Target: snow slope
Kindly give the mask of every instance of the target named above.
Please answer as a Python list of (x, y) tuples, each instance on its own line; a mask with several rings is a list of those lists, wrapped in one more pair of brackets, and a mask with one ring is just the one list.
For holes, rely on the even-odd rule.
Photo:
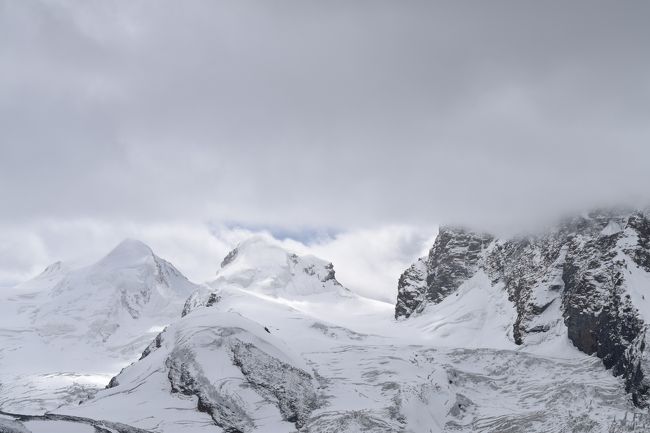
[(621, 382), (607, 372), (598, 359), (568, 349), (557, 356), (531, 351), (515, 344), (507, 330), (516, 313), (500, 291), (482, 293), (485, 275), (478, 273), (453, 295), (416, 319), (396, 322), (391, 318), (393, 306), (356, 296), (337, 283), (331, 264), (312, 257), (299, 257), (259, 238), (243, 244), (227, 256), (213, 283), (196, 291), (186, 302), (182, 316), (157, 336), (138, 360), (110, 381), (112, 386), (80, 404), (58, 409), (67, 414), (122, 422), (154, 432), (415, 432), (608, 432), (613, 427), (625, 428), (635, 409)]
[(136, 240), (125, 240), (99, 262), (81, 269), (70, 270), (58, 262), (51, 266), (35, 279), (2, 293), (3, 298), (0, 304), (0, 406), (3, 410), (36, 413), (55, 408), (66, 402), (78, 403), (106, 385), (111, 376), (134, 359), (160, 330), (180, 314), (184, 301), (198, 286), (190, 282), (172, 265), (154, 254), (148, 246)]

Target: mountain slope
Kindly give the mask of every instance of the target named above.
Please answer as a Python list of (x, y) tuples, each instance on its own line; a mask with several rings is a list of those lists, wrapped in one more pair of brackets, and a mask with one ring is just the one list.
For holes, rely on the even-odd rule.
[(4, 293), (0, 331), (0, 405), (3, 410), (35, 413), (54, 408), (66, 402), (77, 402), (93, 394), (98, 388), (103, 387), (114, 373), (137, 356), (161, 328), (179, 315), (185, 300), (198, 286), (190, 282), (172, 265), (154, 254), (149, 247), (138, 241), (126, 240), (98, 262), (82, 269), (70, 270), (59, 264), (48, 267), (41, 275)]
[[(125, 240), (98, 262), (88, 267), (69, 273), (56, 284), (49, 293), (47, 298), (34, 312), (33, 322), (42, 334), (75, 336), (97, 340), (126, 342), (141, 335), (143, 327), (164, 323), (177, 314), (178, 304), (188, 297), (197, 287), (168, 262), (156, 256), (148, 246), (136, 240)], [(130, 328), (135, 325), (134, 333)]]
[[(568, 356), (556, 357), (524, 351), (507, 337), (501, 344), (504, 348), (480, 348), (486, 341), (473, 340), (461, 341), (445, 340), (441, 328), (431, 329), (431, 320), (392, 321), (390, 305), (360, 297), (340, 287), (328, 262), (296, 256), (258, 239), (239, 246), (226, 260), (210, 288), (201, 288), (187, 300), (182, 317), (155, 338), (140, 359), (111, 380), (110, 388), (79, 404), (62, 409), (67, 414), (118, 421), (156, 432), (391, 432), (549, 432), (580, 431), (607, 432), (613, 424), (635, 410), (620, 381), (608, 374), (600, 362), (573, 349)], [(477, 300), (471, 321), (493, 322), (494, 317), (482, 317)], [(474, 283), (480, 286), (486, 277), (477, 272)], [(466, 295), (476, 292), (471, 284), (465, 283)]]
[(486, 276), (483, 283), (475, 288), (477, 292), (500, 291), (507, 296), (513, 308), (503, 319), (510, 324), (509, 337), (518, 345), (555, 346), (566, 337), (583, 353), (597, 355), (614, 375), (622, 377), (637, 406), (646, 407), (650, 383), (647, 378), (650, 368), (646, 331), (650, 318), (650, 290), (650, 221), (647, 213), (630, 211), (595, 211), (590, 214), (570, 219), (540, 235), (501, 239), (452, 227), (443, 227), (428, 256), (421, 259), (404, 273), (400, 279), (395, 314), (397, 318), (434, 314), (444, 308), (447, 299), (458, 294), (462, 287), (480, 272)]

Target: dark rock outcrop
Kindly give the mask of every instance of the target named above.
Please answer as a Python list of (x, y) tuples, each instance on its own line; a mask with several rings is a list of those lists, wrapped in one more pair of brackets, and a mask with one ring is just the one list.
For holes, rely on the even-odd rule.
[(200, 307), (210, 307), (218, 303), (221, 299), (218, 293), (209, 291), (207, 292), (199, 290), (191, 295), (186, 301), (182, 310), (181, 317), (184, 317), (192, 311)]
[[(214, 344), (223, 349), (225, 353), (229, 353), (232, 364), (240, 370), (248, 385), (260, 394), (277, 405), (285, 421), (293, 423), (300, 429), (309, 418), (312, 411), (319, 406), (319, 397), (315, 390), (312, 375), (288, 364), (268, 354), (251, 343), (244, 342), (230, 334), (237, 330), (222, 329), (217, 332), (218, 337)], [(253, 419), (243, 406), (237, 396), (217, 386), (209, 380), (200, 362), (196, 360), (195, 350), (185, 347), (175, 349), (165, 361), (165, 365), (172, 392), (197, 397), (197, 409), (210, 415), (217, 426), (229, 433), (247, 433), (257, 428)]]
[(195, 359), (195, 353), (188, 349), (176, 349), (167, 359), (165, 364), (168, 370), (168, 376), (172, 392), (190, 396), (196, 396), (198, 400), (197, 407), (199, 411), (208, 413), (217, 425), (228, 433), (243, 433), (252, 431), (255, 427), (254, 422), (241, 406), (235, 396), (220, 392), (205, 375), (201, 366)]
[(491, 235), (475, 234), (460, 228), (448, 227), (442, 227), (428, 256), (420, 259), (399, 277), (398, 296), (395, 314), (396, 318), (409, 316), (422, 308), (429, 302), (438, 303), (455, 290), (466, 280), (472, 277), (477, 269), (484, 250), (492, 240)]
[(563, 221), (556, 227), (540, 235), (497, 240), (488, 235), (476, 234), (460, 229), (442, 228), (427, 258), (422, 258), (403, 273), (399, 281), (397, 302), (395, 312), (396, 318), (405, 318), (422, 311), (426, 305), (439, 303), (456, 290), (480, 269), (485, 272), (494, 285), (501, 285), (515, 307), (512, 334), (515, 343), (524, 345), (528, 336), (546, 332), (554, 326), (544, 314), (551, 307), (559, 309), (569, 339), (581, 352), (597, 355), (614, 375), (622, 377), (637, 406), (646, 406), (650, 388), (648, 357), (649, 353), (645, 340), (647, 325), (633, 302), (630, 291), (650, 293), (650, 287), (636, 287), (637, 279), (630, 277), (641, 272), (650, 272), (650, 221), (648, 213), (633, 211), (601, 211)]
[(284, 419), (295, 424), (297, 428), (303, 427), (310, 416), (311, 412), (319, 406), (319, 400), (314, 388), (311, 375), (306, 372), (281, 361), (267, 354), (253, 345), (239, 341), (234, 341), (231, 347), (234, 365), (238, 367), (247, 379), (249, 384), (261, 393), (276, 401)]

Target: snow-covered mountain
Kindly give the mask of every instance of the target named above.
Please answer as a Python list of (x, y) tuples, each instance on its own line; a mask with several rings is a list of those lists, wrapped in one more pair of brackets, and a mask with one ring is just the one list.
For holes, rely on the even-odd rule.
[[(542, 235), (503, 240), (458, 228), (442, 228), (429, 255), (419, 260), (400, 277), (397, 305), (364, 298), (345, 288), (336, 278), (333, 265), (316, 257), (295, 255), (262, 236), (241, 243), (223, 259), (214, 281), (196, 286), (138, 241), (127, 241), (94, 266), (72, 272), (58, 265), (14, 291), (7, 302), (20, 312), (22, 327), (3, 327), (0, 361), (12, 374), (1, 373), (0, 431), (23, 433), (39, 423), (51, 432), (81, 427), (101, 431), (168, 433), (184, 432), (435, 433), (442, 432), (537, 433), (650, 431), (650, 416), (640, 408), (645, 402), (645, 291), (650, 289), (648, 274), (648, 218), (638, 212), (598, 212), (568, 221)], [(84, 393), (43, 383), (43, 364), (53, 371), (95, 375), (106, 389)], [(596, 339), (595, 357), (576, 342), (576, 335)], [(41, 361), (18, 368), (19, 359), (41, 356), (47, 352), (54, 363)], [(57, 415), (24, 416), (25, 411), (55, 407)], [(625, 345), (622, 357), (605, 350)], [(1, 413), (10, 409), (23, 415)]]
[[(610, 375), (598, 360), (585, 355), (569, 345), (529, 351), (509, 339), (499, 311), (493, 313), (489, 301), (509, 302), (496, 291), (463, 308), (456, 304), (456, 315), (445, 326), (425, 314), (398, 323), (391, 318), (394, 306), (358, 296), (340, 286), (330, 264), (312, 257), (299, 257), (259, 238), (239, 245), (224, 261), (215, 281), (193, 293), (184, 307), (183, 317), (171, 324), (153, 340), (140, 359), (111, 380), (110, 387), (81, 404), (62, 409), (66, 414), (123, 422), (149, 431), (164, 432), (457, 432), (547, 432), (580, 431), (607, 432), (611, 428), (625, 426), (635, 409), (620, 380)], [(465, 338), (472, 333), (463, 327), (483, 323), (489, 331), (502, 328), (503, 336), (489, 339)]]
[(37, 277), (3, 293), (0, 323), (0, 404), (3, 410), (19, 410), (23, 412), (39, 412), (45, 409), (53, 409), (67, 401), (76, 402), (87, 397), (106, 384), (107, 380), (121, 367), (136, 359), (137, 355), (162, 328), (179, 315), (186, 299), (198, 286), (190, 282), (171, 264), (155, 255), (149, 247), (139, 241), (126, 240), (95, 264), (79, 269), (72, 270), (60, 263), (53, 264)]
[(227, 286), (235, 286), (269, 296), (291, 298), (298, 296), (324, 295), (349, 291), (336, 280), (333, 265), (313, 256), (299, 256), (271, 243), (261, 236), (253, 236), (242, 243), (225, 257), (217, 274), (217, 279), (212, 283), (212, 287)]
[(420, 316), (419, 321), (434, 317), (443, 317), (442, 324), (451, 322), (455, 305), (464, 304), (460, 311), (465, 311), (471, 299), (484, 299), (483, 312), (496, 309), (501, 312), (489, 325), (495, 325), (499, 320), (504, 337), (524, 346), (553, 346), (569, 340), (576, 348), (589, 355), (595, 354), (614, 375), (622, 377), (637, 406), (646, 407), (650, 388), (650, 345), (646, 344), (647, 325), (650, 321), (650, 221), (648, 212), (601, 210), (567, 220), (547, 232), (535, 235), (503, 239), (454, 227), (443, 227), (428, 255), (420, 259), (400, 276), (395, 318)]
[(143, 330), (165, 323), (178, 314), (178, 306), (198, 287), (186, 278), (171, 264), (155, 255), (149, 247), (142, 242), (128, 239), (124, 241), (98, 262), (88, 267), (67, 273), (47, 294), (47, 298), (34, 310), (32, 321), (42, 335), (63, 335), (98, 340), (102, 342), (112, 341), (126, 343), (141, 336)]

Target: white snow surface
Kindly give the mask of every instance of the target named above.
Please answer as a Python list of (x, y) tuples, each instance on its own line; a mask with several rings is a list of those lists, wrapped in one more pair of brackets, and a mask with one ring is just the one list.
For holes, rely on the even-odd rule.
[[(146, 357), (126, 368), (116, 379), (117, 385), (78, 406), (65, 408), (66, 413), (95, 418), (106, 417), (156, 432), (202, 432), (227, 431), (232, 421), (243, 432), (476, 432), (516, 432), (607, 431), (615, 420), (634, 410), (620, 380), (611, 376), (596, 357), (588, 357), (572, 348), (561, 331), (552, 340), (527, 347), (515, 346), (510, 333), (514, 310), (500, 286), (493, 286), (481, 271), (451, 296), (411, 320), (395, 322), (392, 305), (357, 296), (330, 279), (322, 283), (328, 264), (312, 257), (299, 257), (256, 239), (239, 247), (237, 253), (219, 270), (216, 280), (194, 294), (188, 314), (165, 329)], [(231, 401), (236, 402), (238, 416), (214, 419), (209, 413), (197, 411), (199, 393), (172, 392), (171, 367), (179, 361), (189, 369), (190, 383), (223, 407), (216, 412), (224, 414)], [(309, 385), (290, 377), (283, 388), (286, 395), (271, 392), (275, 384), (264, 382), (266, 376), (276, 377), (280, 374), (266, 358), (277, 359), (285, 371), (303, 371)], [(299, 422), (282, 412), (283, 401), (295, 394), (313, 403)], [(242, 344), (254, 346), (253, 368), (237, 359)]]
[(217, 278), (211, 286), (226, 285), (233, 286), (270, 296), (290, 299), (303, 296), (345, 292), (349, 291), (333, 279), (333, 265), (316, 257), (308, 255), (302, 256), (289, 252), (261, 236), (254, 236), (241, 243), (224, 261), (221, 268), (217, 273)]
[(23, 424), (33, 433), (94, 433), (95, 429), (91, 426), (84, 424), (62, 421), (28, 421)]
[(170, 264), (154, 254), (148, 246), (136, 240), (125, 240), (99, 262), (81, 269), (71, 270), (59, 263), (52, 265), (34, 279), (2, 293), (0, 305), (0, 408), (8, 411), (15, 410), (25, 413), (38, 413), (54, 409), (64, 403), (77, 403), (105, 386), (110, 378), (121, 368), (134, 360), (155, 335), (156, 331), (178, 317), (185, 299), (199, 286), (192, 283)]
[[(54, 293), (76, 292), (76, 281), (93, 281), (92, 292), (102, 291), (101, 298), (113, 306), (111, 295), (132, 287), (131, 281), (148, 281), (149, 274), (137, 270), (152, 263), (137, 244), (73, 276), (47, 277), (59, 281), (40, 292), (35, 282), (26, 297), (13, 294), (11, 300), (25, 321), (24, 333), (34, 317), (46, 317), (56, 323), (59, 315), (68, 327), (43, 341), (30, 334), (32, 351), (52, 350), (63, 343), (80, 346), (71, 352), (82, 358), (69, 371), (115, 376), (126, 361), (133, 361), (116, 376), (112, 387), (74, 401), (60, 397), (57, 413), (120, 422), (156, 433), (199, 432), (405, 432), (422, 433), (451, 432), (607, 432), (635, 411), (620, 379), (607, 372), (599, 359), (582, 354), (572, 347), (558, 321), (559, 309), (550, 308), (544, 322), (558, 325), (546, 340), (515, 346), (511, 333), (515, 310), (500, 286), (492, 284), (481, 270), (454, 293), (406, 322), (393, 320), (394, 305), (355, 295), (336, 281), (330, 263), (311, 256), (298, 256), (258, 237), (243, 243), (225, 259), (214, 281), (197, 287), (182, 278), (151, 292), (154, 309), (135, 301), (129, 304), (140, 314), (135, 319), (128, 307), (103, 317), (92, 305), (85, 319), (102, 318), (115, 317), (120, 327), (108, 335), (90, 331), (69, 318), (83, 313), (78, 307), (47, 306)], [(10, 390), (0, 407), (23, 411), (27, 407), (18, 390)], [(3, 339), (20, 339), (19, 330), (2, 326)], [(168, 323), (167, 327), (153, 340), (151, 330)], [(29, 388), (36, 395), (42, 391), (36, 379)], [(92, 345), (99, 355), (87, 356), (86, 351)], [(1, 351), (0, 363), (7, 363), (7, 350)], [(40, 363), (19, 370), (25, 375)], [(0, 383), (12, 383), (3, 372)], [(192, 290), (181, 319), (183, 302)], [(15, 356), (8, 365), (15, 369)], [(96, 360), (99, 370), (89, 367)], [(103, 273), (107, 267), (120, 270)], [(139, 353), (150, 344), (139, 361)], [(176, 310), (174, 319), (166, 314)], [(75, 299), (66, 295), (66, 304)]]

